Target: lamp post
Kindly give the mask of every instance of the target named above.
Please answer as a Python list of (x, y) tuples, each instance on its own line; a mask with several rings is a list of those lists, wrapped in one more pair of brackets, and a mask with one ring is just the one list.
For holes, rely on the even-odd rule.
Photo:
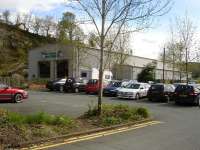
[(165, 82), (165, 59), (166, 51), (164, 46), (163, 53), (163, 85)]

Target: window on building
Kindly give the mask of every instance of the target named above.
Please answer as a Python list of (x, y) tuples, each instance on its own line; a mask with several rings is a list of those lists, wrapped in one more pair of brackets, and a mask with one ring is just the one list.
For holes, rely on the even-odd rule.
[(50, 62), (49, 61), (45, 61), (43, 62), (39, 62), (39, 77), (42, 78), (50, 78)]
[(87, 78), (87, 73), (86, 72), (82, 72), (81, 74), (81, 78)]
[(109, 75), (105, 75), (105, 79), (111, 79), (111, 76)]

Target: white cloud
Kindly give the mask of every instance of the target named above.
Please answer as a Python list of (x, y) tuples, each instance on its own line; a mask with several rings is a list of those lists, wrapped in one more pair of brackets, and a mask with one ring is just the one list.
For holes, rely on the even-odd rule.
[(22, 12), (32, 11), (33, 10), (48, 11), (56, 7), (65, 2), (66, 4), (67, 0), (1, 0), (0, 3), (0, 9), (7, 9), (16, 10)]
[(168, 33), (164, 32), (166, 31), (161, 32), (154, 30), (154, 31), (142, 33), (138, 33), (133, 35), (131, 39), (131, 46), (134, 51), (134, 53), (135, 55), (145, 57), (157, 59), (162, 50), (164, 46), (164, 43), (167, 41), (168, 37)]

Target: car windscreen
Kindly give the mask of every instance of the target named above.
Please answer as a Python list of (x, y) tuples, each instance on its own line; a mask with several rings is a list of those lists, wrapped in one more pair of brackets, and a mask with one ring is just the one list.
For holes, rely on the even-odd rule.
[(150, 87), (150, 91), (163, 91), (164, 90), (164, 86), (162, 85), (153, 85)]
[(125, 88), (132, 89), (139, 89), (140, 88), (140, 84), (130, 84)]
[(66, 83), (74, 83), (75, 81), (76, 80), (72, 78), (68, 78), (66, 81)]

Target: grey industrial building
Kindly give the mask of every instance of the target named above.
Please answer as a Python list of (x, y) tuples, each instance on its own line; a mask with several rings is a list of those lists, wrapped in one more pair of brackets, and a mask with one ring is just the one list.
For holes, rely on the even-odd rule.
[[(35, 48), (30, 50), (28, 59), (29, 65), (28, 72), (29, 76), (29, 80), (36, 78), (42, 78), (53, 79), (65, 77), (80, 77), (91, 78), (91, 72), (92, 68), (99, 68), (99, 56), (100, 52), (98, 49), (85, 47), (86, 48), (75, 48), (68, 46), (60, 44), (47, 44), (40, 47)], [(163, 65), (162, 61), (158, 61), (158, 60), (141, 57), (130, 55), (127, 54), (127, 58), (123, 64), (119, 70), (119, 64), (110, 62), (105, 69), (112, 71), (114, 79), (121, 79), (119, 78), (127, 79), (131, 79), (136, 80), (138, 75), (147, 64), (152, 63), (156, 64), (155, 79), (162, 80), (163, 76)], [(173, 71), (171, 63), (166, 63), (165, 68), (165, 80), (172, 80), (173, 76)], [(175, 81), (180, 79), (180, 71), (175, 68), (174, 77)], [(182, 72), (182, 80), (186, 80), (186, 75)]]

